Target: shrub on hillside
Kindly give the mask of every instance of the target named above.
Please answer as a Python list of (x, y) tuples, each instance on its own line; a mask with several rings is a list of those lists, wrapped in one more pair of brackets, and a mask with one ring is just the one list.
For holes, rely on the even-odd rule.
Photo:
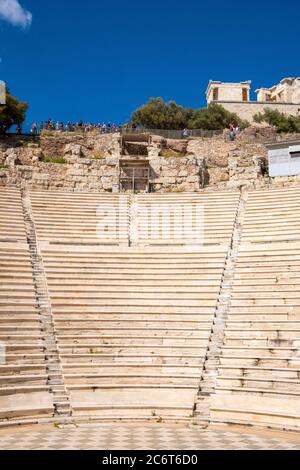
[(266, 108), (263, 113), (259, 113), (254, 116), (254, 121), (258, 123), (266, 123), (275, 127), (278, 132), (288, 132), (295, 133), (300, 132), (300, 117), (296, 117), (291, 115), (287, 115), (283, 113), (281, 113), (277, 110), (273, 110), (268, 108)]

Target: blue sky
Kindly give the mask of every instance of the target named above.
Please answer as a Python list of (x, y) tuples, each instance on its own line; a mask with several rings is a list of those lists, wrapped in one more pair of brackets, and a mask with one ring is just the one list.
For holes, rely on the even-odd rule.
[[(128, 119), (132, 111), (147, 101), (150, 96), (161, 96), (166, 100), (173, 99), (180, 104), (193, 107), (205, 106), (205, 87), (210, 79), (225, 81), (252, 80), (252, 95), (257, 87), (273, 85), (286, 76), (300, 76), (299, 31), (300, 9), (299, 0), (288, 0), (284, 2), (268, 1), (236, 2), (187, 0), (180, 2), (165, 0), (146, 2), (137, 1), (55, 0), (48, 1), (28, 0), (0, 0), (0, 17), (2, 4), (2, 18), (0, 22), (0, 78), (8, 84), (13, 94), (29, 103), (28, 122), (50, 118), (75, 121), (81, 119), (94, 122), (107, 121), (122, 123)], [(19, 11), (10, 10), (3, 18), (3, 11), (11, 2)]]

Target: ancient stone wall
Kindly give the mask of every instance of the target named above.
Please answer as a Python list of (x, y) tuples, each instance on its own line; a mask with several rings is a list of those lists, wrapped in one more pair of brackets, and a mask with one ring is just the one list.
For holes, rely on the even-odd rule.
[(233, 102), (221, 101), (217, 101), (217, 103), (230, 112), (235, 113), (242, 119), (246, 120), (250, 123), (254, 123), (253, 116), (258, 113), (263, 113), (266, 108), (273, 110), (277, 110), (280, 112), (288, 115), (299, 116), (300, 105), (298, 104), (275, 103), (250, 101), (246, 102), (239, 101)]
[[(147, 153), (141, 156), (149, 161), (150, 171), (150, 187), (152, 192), (181, 192), (198, 191), (204, 188), (208, 190), (235, 189), (244, 186), (251, 188), (263, 187), (270, 184), (275, 186), (286, 185), (299, 181), (299, 177), (269, 179), (267, 175), (267, 155), (266, 142), (288, 138), (290, 136), (277, 136), (273, 128), (250, 128), (238, 135), (236, 142), (229, 142), (225, 135), (211, 138), (197, 138), (186, 140), (168, 140), (158, 136), (153, 136), (150, 144), (146, 147)], [(0, 140), (0, 185), (14, 185), (36, 189), (106, 192), (111, 192), (119, 180), (119, 161), (122, 156), (121, 140), (119, 134), (105, 135), (94, 133), (83, 134), (53, 133), (46, 133), (39, 138), (9, 137)]]
[(2, 184), (23, 186), (26, 184), (29, 188), (40, 189), (57, 189), (102, 191), (111, 190), (112, 184), (118, 181), (116, 167), (120, 153), (118, 136), (112, 135), (72, 134), (46, 133), (39, 138), (8, 137), (0, 141), (0, 180)]

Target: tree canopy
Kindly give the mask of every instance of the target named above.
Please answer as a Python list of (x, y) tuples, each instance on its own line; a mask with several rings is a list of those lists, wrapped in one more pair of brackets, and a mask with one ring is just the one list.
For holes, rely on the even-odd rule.
[(28, 104), (20, 101), (15, 97), (11, 95), (7, 88), (6, 97), (6, 105), (0, 105), (0, 132), (6, 133), (13, 125), (20, 125), (25, 121), (26, 113), (28, 108)]
[(237, 115), (226, 110), (221, 106), (214, 103), (210, 104), (207, 108), (198, 109), (186, 108), (177, 104), (173, 101), (166, 102), (161, 98), (151, 98), (148, 102), (133, 113), (131, 122), (135, 125), (150, 129), (166, 129), (181, 130), (185, 128), (192, 129), (215, 130), (223, 129), (229, 126), (230, 123), (233, 122), (241, 127), (247, 127), (248, 123), (240, 119)]
[(188, 121), (192, 116), (193, 111), (178, 105), (173, 101), (165, 103), (162, 98), (150, 98), (147, 104), (142, 106), (132, 114), (132, 124), (139, 125), (151, 129), (181, 129), (185, 128)]

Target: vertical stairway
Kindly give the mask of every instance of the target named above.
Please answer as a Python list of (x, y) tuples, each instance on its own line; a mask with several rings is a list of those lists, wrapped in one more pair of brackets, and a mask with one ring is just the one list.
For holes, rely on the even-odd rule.
[(233, 229), (232, 236), (224, 269), (216, 311), (208, 347), (202, 375), (200, 382), (198, 397), (194, 409), (194, 422), (205, 427), (210, 423), (210, 415), (211, 397), (215, 390), (218, 373), (218, 368), (220, 364), (220, 360), (221, 350), (223, 343), (226, 325), (226, 321), (230, 306), (235, 268), (241, 239), (245, 209), (248, 194), (246, 190), (242, 188)]
[(33, 278), (40, 317), (41, 327), (44, 333), (45, 341), (44, 339), (45, 362), (50, 390), (53, 395), (54, 415), (55, 421), (61, 424), (70, 422), (72, 411), (67, 391), (65, 386), (60, 357), (52, 314), (46, 276), (42, 258), (38, 246), (35, 226), (29, 194), (26, 190), (22, 190), (21, 195), (27, 237), (32, 267)]
[(139, 233), (138, 210), (138, 198), (136, 195), (132, 194), (133, 195), (129, 195), (129, 207), (128, 230), (128, 235), (129, 245), (130, 247), (134, 247), (139, 246)]

